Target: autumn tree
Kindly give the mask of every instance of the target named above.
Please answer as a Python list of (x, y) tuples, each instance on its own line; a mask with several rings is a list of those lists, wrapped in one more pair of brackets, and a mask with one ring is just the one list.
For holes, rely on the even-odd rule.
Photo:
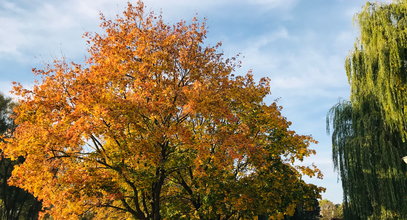
[[(4, 153), (0, 151), (0, 218), (10, 220), (23, 218), (24, 219), (38, 219), (38, 213), (41, 208), (41, 203), (36, 200), (33, 196), (26, 191), (20, 188), (14, 186), (10, 186), (7, 182), (15, 165), (24, 162), (24, 158), (20, 156), (16, 160), (12, 160), (9, 158), (4, 157)], [(0, 141), (3, 142), (5, 138), (10, 137), (14, 128), (14, 123), (10, 116), (12, 112), (12, 106), (14, 105), (11, 99), (4, 96), (5, 95), (0, 94), (0, 135), (2, 135)]]
[(351, 101), (342, 101), (330, 110), (328, 120), (333, 126), (332, 140), (334, 165), (340, 171), (344, 193), (344, 219), (407, 219), (407, 213), (407, 174), (407, 167), (401, 159), (407, 152), (406, 126), (407, 84), (407, 37), (406, 29), (407, 1), (395, 1), (391, 4), (375, 3), (368, 3), (358, 15), (357, 19), (360, 29), (360, 36), (356, 43), (355, 48), (346, 61), (346, 70), (351, 88)]
[(112, 21), (102, 16), (101, 26), (105, 32), (101, 34), (87, 34), (90, 55), (85, 65), (56, 61), (43, 70), (34, 70), (42, 79), (29, 90), (17, 84), (13, 90), (20, 98), (20, 105), (15, 109), (17, 128), (13, 136), (3, 148), (9, 156), (25, 155), (26, 161), (13, 171), (12, 184), (26, 189), (42, 200), (47, 212), (57, 219), (70, 219), (94, 213), (96, 219), (120, 218), (149, 219), (237, 219), (266, 213), (277, 218), (293, 213), (297, 204), (307, 197), (317, 198), (321, 189), (313, 185), (304, 184), (300, 175), (320, 176), (318, 168), (293, 165), (316, 152), (308, 147), (314, 140), (309, 136), (299, 135), (289, 129), (290, 123), (281, 114), (281, 108), (276, 103), (266, 104), (263, 100), (270, 93), (269, 80), (264, 78), (257, 83), (250, 74), (236, 76), (232, 74), (240, 63), (234, 58), (226, 59), (219, 50), (220, 44), (207, 47), (204, 43), (206, 35), (205, 25), (195, 19), (189, 24), (184, 21), (171, 25), (165, 23), (160, 15), (146, 12), (142, 1), (134, 6), (130, 4), (123, 14)]

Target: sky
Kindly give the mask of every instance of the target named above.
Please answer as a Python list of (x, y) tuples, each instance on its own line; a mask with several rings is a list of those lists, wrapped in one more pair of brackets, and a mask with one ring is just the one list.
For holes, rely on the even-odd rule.
[[(293, 123), (291, 128), (300, 134), (312, 135), (319, 143), (311, 147), (317, 151), (317, 155), (307, 159), (305, 163), (313, 163), (321, 169), (324, 175), (324, 180), (306, 178), (306, 181), (326, 188), (323, 198), (338, 203), (342, 203), (342, 190), (338, 175), (333, 169), (330, 138), (326, 131), (326, 115), (329, 109), (341, 99), (349, 99), (349, 87), (344, 69), (344, 60), (351, 51), (358, 33), (357, 25), (353, 22), (354, 15), (366, 4), (366, 0), (144, 0), (147, 9), (163, 13), (164, 18), (169, 24), (182, 20), (190, 21), (196, 15), (200, 20), (206, 18), (208, 27), (207, 44), (213, 45), (217, 42), (223, 42), (222, 50), (227, 58), (241, 53), (242, 67), (235, 72), (242, 75), (251, 69), (256, 79), (268, 76), (271, 80), (271, 94), (266, 100), (269, 104), (276, 99), (283, 108), (283, 115)], [(0, 0), (0, 92), (9, 96), (13, 80), (27, 87), (33, 86), (35, 78), (31, 71), (32, 68), (40, 68), (56, 59), (63, 57), (70, 61), (82, 63), (87, 56), (87, 48), (82, 35), (86, 32), (100, 32), (99, 23), (100, 11), (110, 19), (123, 11), (127, 4), (126, 0)]]

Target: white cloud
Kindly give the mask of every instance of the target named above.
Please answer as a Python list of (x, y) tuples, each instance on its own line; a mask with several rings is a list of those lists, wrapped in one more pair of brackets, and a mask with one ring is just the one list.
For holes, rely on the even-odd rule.
[(285, 27), (281, 27), (275, 31), (258, 36), (254, 40), (251, 44), (251, 45), (250, 49), (254, 50), (259, 51), (260, 48), (266, 46), (279, 40), (286, 40), (290, 38), (290, 36), (287, 29)]
[(270, 10), (273, 9), (289, 9), (293, 7), (299, 0), (221, 0), (223, 1), (215, 0), (208, 0), (204, 1), (200, 0), (169, 0), (165, 1), (159, 0), (147, 0), (143, 2), (145, 2), (147, 6), (157, 7), (158, 6), (165, 8), (169, 6), (174, 6), (187, 8), (194, 9), (200, 8), (201, 9), (205, 9), (217, 7), (224, 5), (247, 5), (260, 6)]
[(4, 1), (5, 2), (1, 2), (2, 9), (3, 7), (5, 11), (6, 10), (10, 12), (16, 13), (20, 13), (22, 12), (21, 8), (18, 7), (15, 3), (16, 2)]
[(19, 49), (24, 43), (27, 39), (26, 38), (22, 33), (22, 22), (12, 18), (4, 17), (0, 17), (0, 54), (16, 56), (20, 55), (20, 53)]
[[(103, 0), (97, 1), (81, 0), (71, 0), (57, 3), (53, 1), (39, 1), (29, 8), (25, 8), (23, 4), (18, 5), (10, 1), (5, 1), (0, 9), (0, 46), (1, 57), (8, 57), (12, 56), (22, 62), (30, 62), (33, 57), (42, 55), (49, 56), (55, 56), (54, 50), (59, 50), (70, 55), (76, 56), (84, 51), (84, 41), (81, 36), (89, 28), (92, 32), (98, 25), (99, 21), (98, 17), (100, 11), (105, 11), (114, 14), (113, 10), (118, 7), (119, 2)], [(120, 1), (124, 4), (120, 11), (124, 8), (125, 1)]]
[[(333, 89), (340, 89), (347, 85), (347, 81), (343, 66), (344, 54), (340, 53), (334, 51), (330, 54), (322, 48), (318, 47), (318, 43), (321, 39), (315, 34), (310, 32), (305, 35), (297, 36), (288, 32), (286, 28), (279, 28), (276, 31), (264, 34), (251, 39), (247, 39), (244, 43), (239, 42), (239, 46), (235, 45), (230, 42), (224, 43), (231, 48), (242, 48), (243, 62), (243, 66), (252, 70), (258, 76), (269, 76), (271, 79), (271, 88), (273, 93), (279, 96), (283, 95), (283, 99), (293, 99), (297, 97), (330, 98), (336, 99), (340, 94), (334, 93)], [(350, 40), (352, 35), (345, 32), (338, 37), (336, 45), (341, 48), (350, 48), (350, 45), (345, 47), (344, 41)], [(292, 48), (279, 48), (280, 45), (292, 45)]]
[[(15, 56), (22, 61), (33, 58), (31, 53), (40, 53), (52, 51), (58, 48), (69, 55), (77, 55), (74, 51), (79, 51), (83, 54), (83, 50), (71, 49), (79, 46), (84, 48), (84, 42), (81, 38), (82, 34), (87, 31), (97, 31), (97, 27), (99, 22), (99, 13), (102, 12), (109, 17), (113, 17), (116, 14), (120, 14), (126, 6), (127, 0), (70, 0), (58, 2), (48, 0), (44, 1), (38, 1), (29, 8), (25, 8), (23, 3), (18, 4), (9, 0), (5, 0), (2, 4), (0, 11), (0, 48), (1, 56)], [(238, 1), (228, 0), (223, 1), (213, 0), (204, 1), (198, 0), (146, 0), (145, 3), (147, 7), (157, 11), (163, 9), (165, 16), (175, 20), (192, 16), (197, 12), (203, 11), (203, 12), (230, 6), (231, 5), (250, 5), (269, 10), (274, 9), (287, 9), (292, 7), (296, 4), (297, 0), (236, 0)]]
[(277, 8), (282, 9), (288, 9), (292, 8), (296, 3), (297, 5), (298, 0), (254, 0), (250, 1), (247, 1), (253, 4), (256, 4), (260, 6), (265, 7), (268, 9), (273, 9)]

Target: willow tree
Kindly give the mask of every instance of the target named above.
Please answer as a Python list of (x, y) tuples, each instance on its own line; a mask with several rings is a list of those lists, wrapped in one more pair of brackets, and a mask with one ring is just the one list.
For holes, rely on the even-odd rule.
[(406, 153), (407, 148), (406, 143), (402, 141), (401, 134), (393, 131), (385, 124), (377, 101), (371, 100), (365, 100), (360, 107), (352, 106), (352, 102), (342, 102), (333, 107), (330, 112), (333, 128), (332, 140), (334, 165), (340, 172), (344, 194), (344, 214), (346, 219), (402, 219), (406, 218), (407, 211), (405, 206), (406, 202), (407, 189), (406, 182), (407, 178), (406, 173), (406, 166), (401, 159), (401, 156)]
[(360, 37), (356, 42), (354, 50), (346, 60), (346, 70), (351, 88), (351, 100), (339, 103), (330, 110), (328, 120), (333, 126), (332, 140), (334, 166), (339, 170), (342, 181), (344, 193), (344, 214), (347, 219), (407, 219), (407, 168), (401, 158), (407, 154), (406, 132), (407, 74), (407, 19), (407, 1), (396, 1), (391, 4), (368, 3), (357, 17), (360, 29)]
[(311, 137), (297, 134), (289, 128), (290, 124), (282, 115), (276, 103), (267, 104), (263, 101), (270, 91), (268, 78), (256, 82), (251, 74), (236, 77), (232, 73), (238, 64), (234, 58), (224, 58), (218, 46), (209, 46), (204, 44), (206, 33), (205, 25), (194, 20), (189, 24), (183, 21), (170, 25), (165, 23), (161, 16), (146, 12), (142, 2), (134, 6), (130, 4), (123, 14), (114, 20), (102, 19), (103, 33), (89, 35), (89, 59), (86, 64), (68, 64), (59, 60), (45, 69), (34, 71), (43, 78), (29, 90), (17, 85), (13, 90), (20, 98), (19, 106), (15, 109), (17, 128), (7, 145), (2, 146), (7, 154), (15, 157), (23, 154), (27, 160), (14, 170), (11, 183), (26, 189), (42, 200), (47, 212), (57, 219), (73, 219), (89, 214), (95, 214), (95, 219), (199, 219), (234, 219), (249, 218), (264, 212), (276, 218), (294, 214), (296, 205), (311, 197), (316, 199), (320, 189), (301, 180), (302, 173), (309, 176), (319, 175), (319, 170), (313, 167), (299, 167), (294, 163), (316, 152), (308, 147), (315, 141)]
[(357, 41), (353, 52), (348, 58), (346, 62), (346, 70), (351, 86), (351, 100), (354, 105), (360, 105), (360, 97), (365, 97), (372, 94), (375, 98), (380, 106), (383, 119), (388, 127), (392, 130), (400, 132), (405, 140), (407, 136), (407, 33), (406, 31), (407, 25), (407, 1), (403, 0), (395, 0), (393, 4), (368, 3), (358, 15), (357, 19), (360, 29), (360, 37)]

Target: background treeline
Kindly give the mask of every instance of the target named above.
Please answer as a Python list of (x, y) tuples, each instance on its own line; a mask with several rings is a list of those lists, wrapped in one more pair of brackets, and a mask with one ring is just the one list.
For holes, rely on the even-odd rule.
[[(29, 220), (38, 218), (38, 213), (41, 209), (41, 202), (37, 201), (30, 193), (20, 188), (7, 184), (7, 181), (10, 177), (15, 165), (23, 163), (25, 159), (22, 155), (13, 160), (4, 156), (3, 152), (0, 151), (0, 219), (9, 220), (13, 220), (24, 219)], [(15, 105), (10, 98), (6, 98), (4, 95), (0, 94), (0, 132), (1, 136), (0, 141), (5, 142), (7, 138), (11, 136), (15, 126), (11, 117), (13, 105)]]

